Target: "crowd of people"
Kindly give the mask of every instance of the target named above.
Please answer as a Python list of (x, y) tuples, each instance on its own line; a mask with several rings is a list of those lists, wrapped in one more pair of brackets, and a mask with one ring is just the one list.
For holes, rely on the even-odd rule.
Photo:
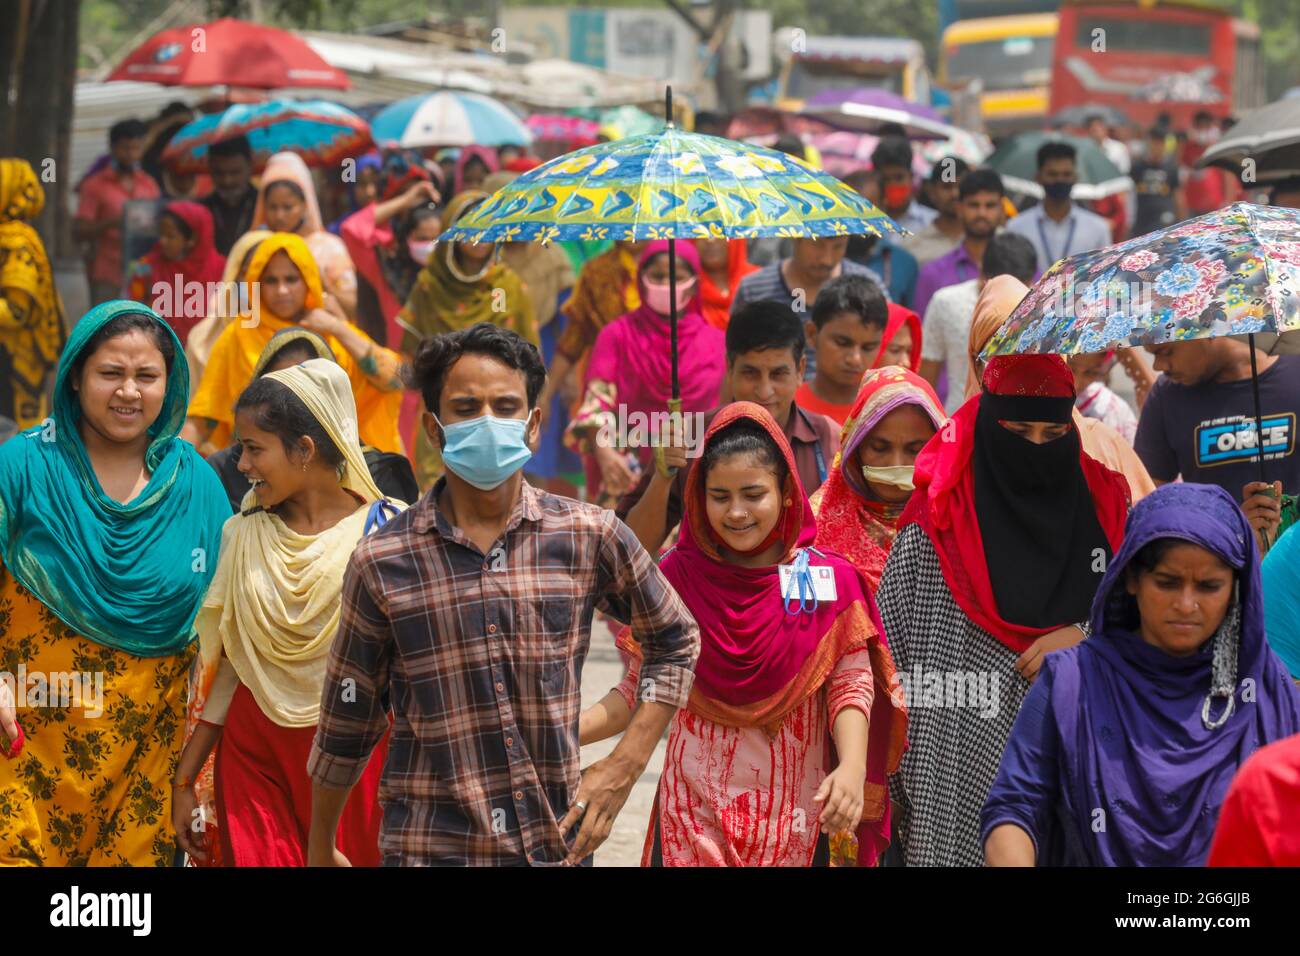
[[(29, 865), (589, 865), (662, 738), (668, 741), (642, 857), (644, 865), (1170, 865), (1300, 863), (1300, 764), (1300, 537), (1295, 522), (1300, 357), (1265, 355), (1230, 337), (1179, 341), (1114, 354), (1001, 356), (983, 364), (982, 349), (1052, 262), (1203, 211), (1155, 129), (1140, 160), (1094, 123), (1099, 145), (1134, 174), (1136, 209), (1088, 210), (1070, 198), (1078, 156), (1067, 142), (1047, 142), (1036, 156), (1043, 201), (1019, 210), (997, 172), (949, 158), (918, 182), (907, 138), (883, 136), (869, 168), (846, 179), (909, 234), (800, 239), (641, 241), (473, 244), (438, 238), (539, 159), (516, 149), (382, 151), (360, 157), (347, 183), (327, 183), (294, 152), (274, 154), (259, 172), (245, 138), (214, 144), (202, 178), (144, 166), (170, 117), (113, 126), (107, 155), (79, 184), (75, 237), (85, 244), (92, 309), (69, 324), (34, 220), (45, 194), (25, 160), (0, 161), (0, 411), (18, 430), (0, 446), (0, 725), (10, 744), (0, 765), (0, 862)], [(611, 626), (626, 674), (597, 704), (582, 708), (582, 670), (597, 621)], [(138, 259), (122, 256), (125, 205), (160, 198), (156, 243)], [(1252, 366), (1269, 432), (1262, 483), (1257, 448), (1203, 441), (1210, 426), (1253, 427)], [(666, 418), (676, 343), (681, 412), (641, 435), (626, 423)], [(617, 736), (612, 753), (580, 772), (580, 747)], [(1297, 183), (1281, 182), (1271, 201), (1300, 206)], [(1111, 387), (1117, 365), (1131, 381), (1132, 402)], [(94, 685), (99, 707), (59, 693)]]

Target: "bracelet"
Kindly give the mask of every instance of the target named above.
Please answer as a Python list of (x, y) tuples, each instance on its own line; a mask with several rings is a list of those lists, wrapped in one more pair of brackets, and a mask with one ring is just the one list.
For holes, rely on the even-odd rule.
[(191, 778), (183, 778), (180, 780), (172, 780), (172, 789), (185, 789), (193, 786), (194, 780)]

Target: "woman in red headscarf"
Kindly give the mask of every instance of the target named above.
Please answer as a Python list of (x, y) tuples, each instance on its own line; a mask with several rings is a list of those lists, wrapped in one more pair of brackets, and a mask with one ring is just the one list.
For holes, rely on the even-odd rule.
[(818, 520), (817, 546), (835, 550), (850, 559), (867, 580), (873, 592), (878, 585), (905, 506), (912, 494), (914, 465), (917, 455), (947, 420), (942, 405), (929, 383), (912, 371), (895, 365), (869, 370), (863, 378), (861, 389), (841, 432), (841, 446), (825, 483), (812, 496), (811, 503)]
[[(677, 546), (664, 557), (660, 568), (700, 624), (701, 649), (689, 702), (674, 718), (642, 864), (802, 866), (831, 863), (874, 866), (890, 835), (886, 775), (897, 767), (906, 744), (906, 713), (890, 689), (894, 668), (874, 604), (860, 575), (842, 555), (811, 549), (817, 526), (800, 484), (788, 440), (767, 411), (751, 402), (726, 405), (706, 432), (703, 454), (687, 476), (684, 519)], [(579, 720), (583, 744), (620, 732), (628, 723), (639, 681), (639, 647), (625, 631), (618, 643), (632, 661), (623, 682)]]
[(197, 202), (174, 201), (167, 204), (159, 218), (159, 239), (147, 254), (132, 264), (128, 274), (128, 298), (150, 305), (164, 318), (184, 344), (191, 329), (206, 316), (210, 291), (207, 284), (221, 281), (226, 259), (215, 248), (213, 219), (207, 207)]
[[(618, 496), (635, 487), (644, 468), (653, 466), (649, 435), (658, 431), (651, 416), (666, 414), (671, 393), (672, 348), (670, 334), (671, 289), (666, 239), (647, 243), (640, 256), (637, 280), (641, 306), (600, 329), (587, 366), (583, 400), (566, 432), (565, 443), (585, 458), (588, 500), (613, 505)], [(709, 324), (701, 314), (698, 284), (701, 267), (696, 249), (689, 242), (676, 243), (677, 345), (680, 392), (684, 414), (701, 413), (716, 408), (725, 372), (725, 332)]]
[(910, 749), (890, 787), (899, 812), (896, 847), (906, 865), (982, 865), (979, 813), (994, 778), (1011, 726), (1044, 654), (1082, 641), (1093, 597), (1121, 537), (1130, 496), (1124, 478), (1084, 453), (1072, 416), (1075, 393), (1072, 372), (1058, 355), (995, 357), (984, 371), (982, 392), (965, 403), (916, 458), (913, 495), (904, 513), (876, 594), (911, 716)]

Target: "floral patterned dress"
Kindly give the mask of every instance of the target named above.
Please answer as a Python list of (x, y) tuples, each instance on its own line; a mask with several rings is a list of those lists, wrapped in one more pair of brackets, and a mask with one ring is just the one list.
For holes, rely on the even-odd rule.
[[(176, 853), (170, 818), (172, 779), (181, 750), (186, 685), (194, 646), (177, 655), (147, 659), (105, 647), (74, 633), (0, 565), (0, 670), (13, 686), (18, 705), (17, 717), (26, 738), (20, 754), (9, 760), (0, 759), (0, 865), (111, 866), (143, 865), (170, 866)], [(44, 680), (52, 690), (67, 683), (59, 675), (90, 674), (78, 693), (42, 700), (38, 689)]]

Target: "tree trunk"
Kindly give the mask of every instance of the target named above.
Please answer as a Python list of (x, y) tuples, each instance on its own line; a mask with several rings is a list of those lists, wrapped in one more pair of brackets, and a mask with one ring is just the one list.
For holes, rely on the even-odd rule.
[[(71, 132), (78, 53), (79, 0), (9, 0), (18, 8), (0, 20), (0, 119), (0, 154), (28, 159), (42, 182), (46, 196), (44, 211), (34, 223), (52, 257), (73, 255), (68, 204), (72, 185), (69, 181)], [(26, 36), (19, 35), (22, 25), (21, 6), (27, 5)]]

